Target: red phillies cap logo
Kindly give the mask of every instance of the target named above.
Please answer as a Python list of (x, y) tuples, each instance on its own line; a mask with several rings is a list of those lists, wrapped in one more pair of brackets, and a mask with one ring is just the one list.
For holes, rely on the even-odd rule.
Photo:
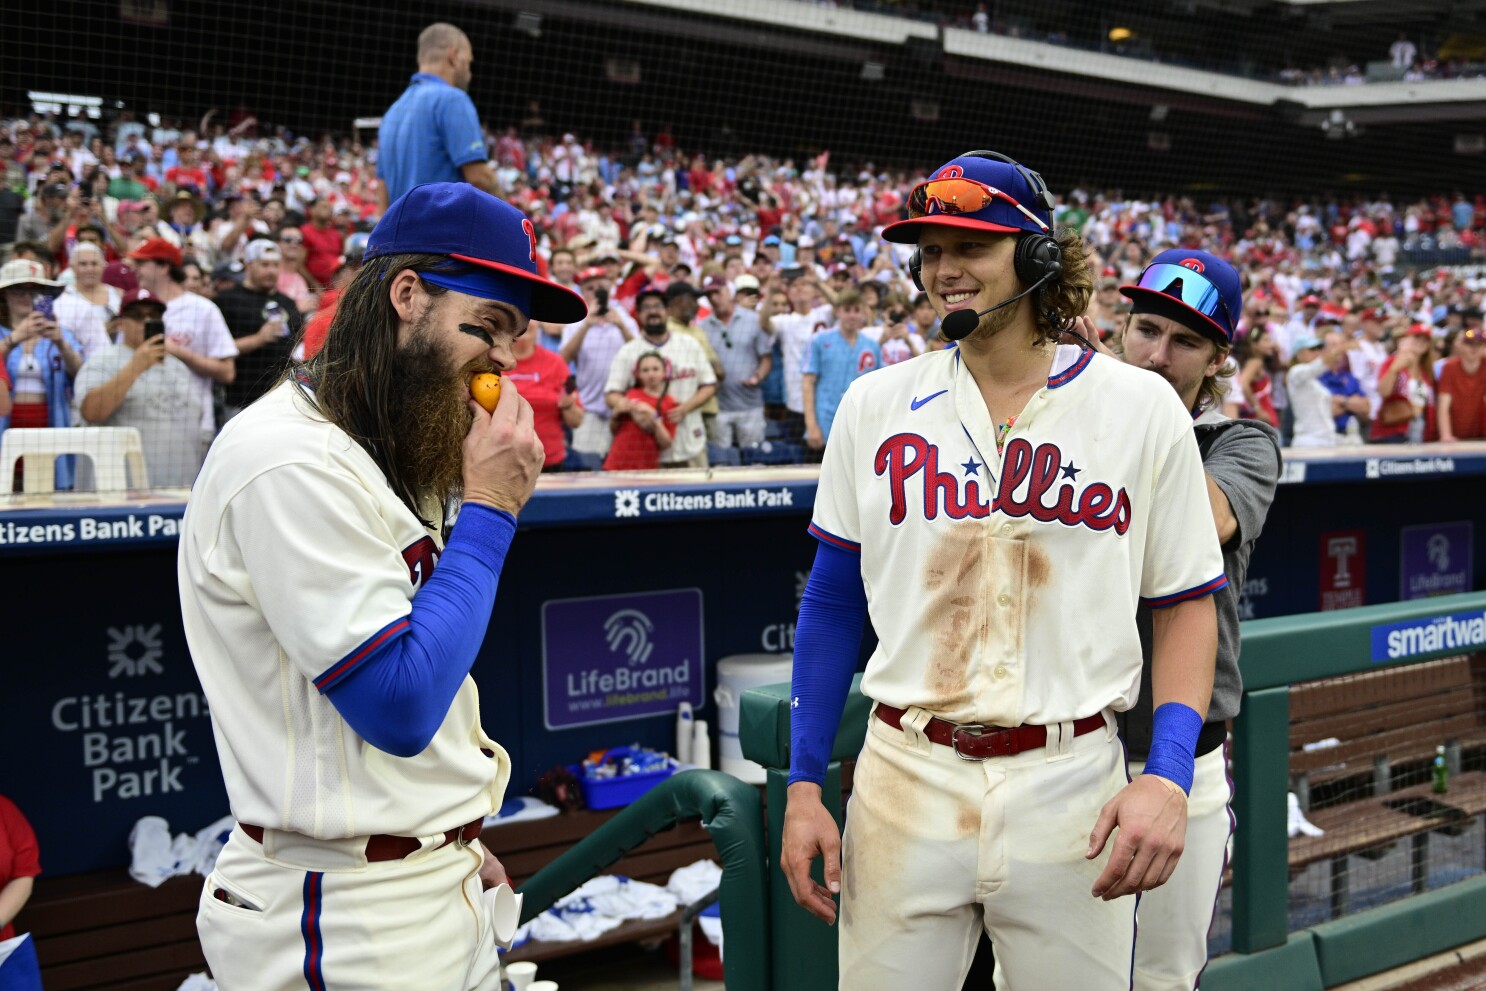
[(1205, 267), (1200, 260), (1193, 258), (1187, 258), (1180, 261), (1178, 264), (1191, 270), (1198, 273), (1204, 273)]
[(963, 169), (959, 166), (951, 165), (943, 168), (935, 177), (936, 179), (963, 178)]

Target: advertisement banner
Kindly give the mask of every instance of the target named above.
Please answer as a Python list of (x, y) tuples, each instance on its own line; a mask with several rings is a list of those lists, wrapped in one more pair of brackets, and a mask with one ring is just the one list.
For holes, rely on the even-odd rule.
[(1471, 590), (1473, 529), (1470, 521), (1453, 522), (1405, 527), (1400, 532), (1400, 600), (1412, 600), (1435, 596), (1463, 593)]
[(701, 708), (705, 701), (703, 665), (703, 598), (700, 588), (546, 601), (542, 608), (544, 716), (547, 729), (560, 729), (674, 713), (682, 701)]

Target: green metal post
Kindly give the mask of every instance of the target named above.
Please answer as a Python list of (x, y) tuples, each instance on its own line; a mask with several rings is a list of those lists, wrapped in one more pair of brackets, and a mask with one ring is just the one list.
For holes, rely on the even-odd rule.
[(1240, 715), (1234, 722), (1234, 756), (1235, 797), (1233, 805), (1237, 820), (1234, 847), (1232, 896), (1232, 945), (1235, 952), (1248, 953), (1284, 945), (1287, 939), (1288, 885), (1288, 849), (1287, 820), (1289, 705), (1288, 685), (1245, 693)]

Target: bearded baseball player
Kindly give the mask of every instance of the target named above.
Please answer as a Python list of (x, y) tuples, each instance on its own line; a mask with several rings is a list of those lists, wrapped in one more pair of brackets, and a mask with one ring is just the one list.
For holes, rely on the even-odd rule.
[[(810, 530), (819, 542), (796, 633), (791, 762), (781, 863), (798, 904), (833, 923), (839, 891), (841, 989), (959, 988), (983, 926), (995, 945), (998, 989), (1129, 988), (1137, 899), (1124, 897), (1164, 884), (1182, 853), (1195, 745), (1212, 691), (1217, 629), (1212, 593), (1226, 584), (1189, 414), (1173, 391), (1147, 372), (1057, 340), (1086, 306), (1092, 286), (1080, 237), (1052, 230), (1052, 199), (1039, 176), (992, 152), (969, 152), (947, 163), (911, 192), (908, 219), (885, 228), (884, 239), (918, 246), (914, 267), (955, 347), (862, 376), (847, 391), (827, 446)], [(844, 838), (819, 796), (867, 615), (880, 639), (864, 674), (863, 691), (876, 702), (855, 773)], [(1153, 608), (1154, 730), (1146, 772), (1130, 781), (1113, 717), (1135, 703), (1142, 673), (1136, 614), (1141, 602)], [(824, 885), (810, 877), (815, 858), (824, 859)]]
[[(532, 493), (545, 456), (528, 403), (506, 388), (490, 413), (470, 398), (470, 375), (514, 367), (512, 344), (533, 318), (567, 324), (586, 316), (582, 298), (537, 276), (532, 224), (516, 209), (464, 183), (417, 186), (391, 206), (371, 236), (362, 269), (345, 291), (321, 352), (228, 424), (211, 448), (184, 517), (178, 564), (185, 635), (206, 696), (236, 826), (203, 888), (197, 923), (207, 962), (223, 991), (329, 989), (495, 989), (500, 978), (491, 919), (481, 887), (504, 879), (503, 869), (478, 841), (482, 819), (500, 806), (510, 771), (506, 752), (481, 729), (477, 688), (468, 673), (480, 647), (519, 511)], [(457, 498), (457, 523), (445, 527)]]
[[(1133, 303), (1122, 334), (1124, 361), (1165, 378), (1191, 414), (1228, 585), (1214, 592), (1218, 629), (1215, 679), (1204, 725), (1197, 738), (1184, 853), (1168, 882), (1140, 899), (1133, 989), (1137, 991), (1192, 991), (1207, 961), (1207, 940), (1235, 822), (1231, 811), (1232, 785), (1227, 775), (1225, 722), (1238, 714), (1241, 691), (1238, 598), (1244, 586), (1248, 563), (1275, 494), (1281, 463), (1278, 433), (1264, 422), (1226, 418), (1221, 412), (1229, 349), (1243, 305), (1240, 276), (1229, 263), (1204, 251), (1174, 249), (1157, 254), (1135, 284), (1120, 289)], [(1120, 717), (1121, 734), (1129, 750), (1131, 774), (1140, 774), (1152, 745), (1150, 664), (1154, 613), (1143, 604), (1137, 618), (1146, 665), (1138, 704)]]

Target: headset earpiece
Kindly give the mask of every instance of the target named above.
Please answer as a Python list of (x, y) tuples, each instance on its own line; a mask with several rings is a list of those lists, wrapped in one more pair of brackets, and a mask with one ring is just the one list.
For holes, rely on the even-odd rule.
[(1062, 252), (1056, 240), (1048, 235), (1027, 233), (1019, 236), (1014, 257), (1014, 271), (1018, 279), (1025, 285), (1031, 286), (1049, 277), (1056, 279), (1063, 269)]
[(917, 289), (921, 292), (925, 291), (921, 276), (922, 262), (921, 250), (915, 248), (908, 262), (907, 267), (913, 283)]

